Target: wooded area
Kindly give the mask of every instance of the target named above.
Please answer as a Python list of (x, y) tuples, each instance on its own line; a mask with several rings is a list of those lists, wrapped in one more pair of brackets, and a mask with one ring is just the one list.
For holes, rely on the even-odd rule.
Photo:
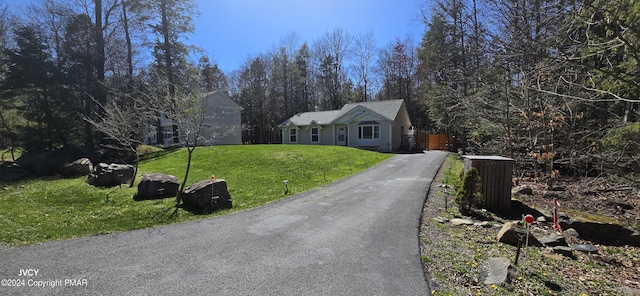
[(221, 89), (243, 108), (243, 141), (253, 143), (281, 143), (278, 124), (298, 112), (339, 109), (344, 103), (404, 98), (415, 128), (424, 132), (452, 134), (469, 153), (507, 155), (532, 171), (516, 170), (520, 174), (531, 174), (551, 178), (561, 173), (577, 176), (612, 173), (635, 182), (640, 182), (640, 68), (640, 4), (630, 0), (495, 0), (440, 0), (424, 5), (415, 15), (422, 15), (425, 31), (419, 42), (410, 37), (399, 37), (389, 44), (377, 45), (374, 32), (354, 35), (338, 27), (312, 40), (302, 40), (294, 33), (287, 35), (269, 51), (248, 57), (234, 72), (224, 74), (211, 56), (184, 40), (194, 30), (192, 18), (199, 11), (192, 0), (38, 0), (20, 17), (5, 5), (0, 10), (0, 144), (35, 152), (70, 147), (96, 149), (107, 143), (120, 142), (94, 125), (112, 112), (104, 108), (121, 108), (137, 119), (128, 121), (128, 129), (117, 134), (139, 142), (143, 138), (147, 126), (153, 124), (158, 106), (146, 106), (150, 97), (167, 97), (166, 111), (176, 112), (176, 91), (198, 93)]

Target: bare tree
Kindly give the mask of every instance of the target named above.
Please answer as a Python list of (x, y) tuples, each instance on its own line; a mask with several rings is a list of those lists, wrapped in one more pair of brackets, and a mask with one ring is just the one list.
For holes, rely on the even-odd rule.
[(355, 38), (355, 55), (357, 62), (354, 66), (355, 72), (357, 73), (358, 85), (362, 90), (361, 99), (364, 103), (369, 100), (368, 85), (371, 81), (371, 67), (374, 61), (373, 60), (375, 56), (376, 48), (374, 34), (370, 30), (367, 34), (359, 35)]
[[(136, 100), (130, 100), (134, 103), (132, 108), (122, 108), (113, 100), (104, 105), (100, 105), (102, 112), (96, 112), (93, 117), (83, 115), (83, 119), (92, 125), (98, 131), (105, 135), (109, 140), (101, 145), (111, 149), (129, 152), (135, 155), (135, 159), (134, 174), (129, 185), (133, 187), (138, 170), (139, 156), (136, 147), (141, 144), (142, 132), (146, 126), (145, 124), (151, 121), (143, 119), (149, 116), (144, 116), (145, 110), (143, 102)], [(95, 104), (100, 104), (96, 99)]]
[(184, 177), (180, 187), (176, 201), (176, 207), (180, 204), (183, 191), (187, 183), (190, 170), (193, 153), (201, 140), (201, 133), (205, 125), (205, 116), (207, 108), (207, 103), (204, 99), (204, 94), (201, 87), (201, 80), (197, 68), (192, 65), (183, 70), (184, 76), (180, 79), (184, 82), (178, 85), (170, 82), (167, 76), (163, 75), (157, 75), (159, 86), (157, 91), (143, 96), (145, 97), (150, 109), (160, 116), (169, 120), (173, 125), (177, 127), (180, 143), (187, 149), (188, 155)]
[(315, 59), (316, 58), (321, 77), (319, 80), (321, 89), (329, 100), (325, 105), (327, 109), (333, 109), (340, 108), (345, 103), (341, 99), (342, 87), (347, 81), (348, 74), (346, 64), (350, 57), (350, 50), (353, 38), (348, 32), (341, 28), (337, 28), (332, 31), (326, 33), (313, 43)]

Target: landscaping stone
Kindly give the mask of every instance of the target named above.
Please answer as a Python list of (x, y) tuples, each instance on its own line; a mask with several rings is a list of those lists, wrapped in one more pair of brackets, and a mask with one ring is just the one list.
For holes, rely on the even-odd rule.
[(138, 200), (159, 199), (177, 196), (179, 185), (178, 179), (173, 175), (158, 173), (154, 173), (150, 174), (145, 174), (138, 185), (138, 192), (134, 199)]
[(633, 288), (625, 286), (623, 286), (619, 288), (619, 291), (623, 294), (621, 295), (639, 296), (640, 296), (640, 289)]
[(580, 237), (579, 233), (574, 229), (572, 228), (570, 228), (563, 231), (563, 236), (567, 237), (571, 237), (576, 238)]
[(533, 195), (533, 189), (529, 186), (525, 185), (521, 185), (519, 186), (515, 186), (512, 190), (512, 194), (525, 195)]
[(222, 179), (216, 179), (214, 180), (207, 180), (201, 181), (190, 186), (185, 189), (181, 197), (184, 204), (195, 209), (205, 211), (213, 211), (221, 209), (230, 209), (232, 206), (232, 199), (228, 191), (226, 181)]
[(88, 177), (88, 184), (98, 187), (109, 187), (116, 186), (122, 184), (126, 184), (130, 183), (133, 177), (134, 173), (134, 169), (132, 165), (124, 164), (110, 164), (100, 163), (95, 166), (92, 172)]
[(552, 199), (555, 198), (559, 200), (570, 200), (573, 196), (571, 192), (569, 191), (561, 190), (563, 191), (555, 190), (546, 190), (541, 192), (543, 197), (548, 199)]
[(561, 246), (568, 246), (565, 237), (561, 235), (554, 233), (553, 234), (547, 235), (540, 238), (539, 241), (546, 246), (552, 247)]
[(491, 228), (493, 225), (488, 221), (484, 221), (480, 222), (474, 222), (473, 225), (477, 227), (487, 228)]
[(22, 168), (18, 165), (14, 163), (0, 163), (0, 181), (5, 182), (14, 182), (20, 180), (26, 179), (30, 176), (30, 172)]
[(90, 174), (93, 170), (93, 165), (88, 158), (81, 158), (72, 162), (66, 163), (60, 168), (60, 172), (62, 176), (69, 177), (86, 176)]
[(536, 222), (543, 223), (544, 223), (548, 221), (546, 216), (538, 216), (540, 217), (536, 218)]
[(626, 228), (622, 225), (606, 223), (592, 222), (573, 220), (568, 221), (560, 221), (561, 228), (565, 229), (574, 228), (580, 235), (580, 237), (591, 241), (613, 243), (621, 243), (632, 246), (640, 246), (640, 234), (636, 233), (631, 230)]
[[(527, 234), (525, 229), (520, 226), (518, 221), (514, 221), (505, 223), (499, 232), (497, 236), (497, 241), (514, 246), (518, 246), (518, 240), (522, 237), (523, 246), (526, 241)], [(536, 238), (533, 234), (529, 233), (529, 237), (528, 242), (529, 246), (541, 247), (543, 246)]]
[(587, 244), (572, 244), (571, 247), (575, 250), (588, 253), (598, 253), (598, 250), (596, 246)]
[(495, 257), (493, 258), (488, 258), (485, 263), (485, 267), (487, 271), (487, 275), (484, 281), (485, 285), (497, 284), (498, 285), (503, 283), (507, 281), (508, 276), (509, 272), (509, 267), (511, 266), (511, 262), (509, 259), (501, 257)]
[(572, 258), (574, 257), (572, 248), (567, 246), (556, 246), (552, 248), (552, 249), (554, 253), (559, 254), (563, 256)]
[(449, 221), (449, 219), (443, 217), (437, 216), (439, 217), (435, 217), (434, 220), (439, 223), (445, 223)]
[(450, 220), (451, 224), (455, 226), (462, 225), (473, 225), (474, 223), (473, 221), (466, 219), (454, 218)]
[(66, 148), (58, 150), (41, 152), (42, 153), (30, 153), (28, 152), (21, 155), (16, 161), (19, 166), (37, 176), (41, 176), (52, 175), (59, 172), (60, 168), (66, 163), (71, 162), (81, 157), (81, 152), (74, 149)]

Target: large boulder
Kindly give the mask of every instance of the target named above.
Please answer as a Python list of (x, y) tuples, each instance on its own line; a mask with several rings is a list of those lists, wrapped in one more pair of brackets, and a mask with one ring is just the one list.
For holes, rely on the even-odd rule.
[(538, 240), (544, 245), (550, 247), (564, 246), (564, 247), (568, 246), (567, 242), (565, 237), (556, 233), (551, 233), (553, 234), (543, 236)]
[(63, 165), (60, 169), (61, 175), (68, 177), (86, 176), (90, 174), (93, 170), (93, 166), (91, 162), (88, 158), (81, 158), (72, 162), (68, 162)]
[[(497, 236), (497, 241), (514, 246), (517, 246), (521, 238), (523, 246), (527, 240), (527, 231), (520, 225), (518, 221), (512, 221), (504, 224), (502, 228), (499, 232)], [(528, 237), (528, 246), (542, 247), (543, 245), (536, 238), (533, 234), (529, 232)]]
[(178, 179), (173, 175), (158, 173), (154, 173), (150, 174), (145, 174), (138, 185), (138, 192), (134, 199), (138, 200), (159, 199), (177, 196), (179, 185)]
[(59, 172), (59, 170), (64, 164), (75, 160), (82, 156), (83, 153), (74, 149), (67, 148), (53, 151), (47, 151), (39, 153), (30, 153), (28, 152), (21, 155), (15, 162), (21, 167), (37, 176), (41, 176), (52, 175)]
[(191, 207), (197, 210), (206, 211), (213, 211), (221, 209), (230, 209), (232, 206), (232, 199), (228, 191), (226, 181), (222, 179), (217, 179), (215, 180), (209, 180), (201, 181), (190, 186), (185, 189), (181, 197), (182, 200), (186, 206)]
[(6, 163), (0, 162), (0, 182), (13, 182), (29, 178), (31, 176), (29, 171), (22, 168), (18, 165), (14, 163)]
[(530, 186), (526, 185), (519, 185), (521, 186), (516, 186), (512, 188), (512, 195), (518, 194), (519, 195), (533, 195), (533, 190)]
[(640, 233), (631, 230), (621, 225), (617, 224), (604, 223), (575, 220), (571, 220), (567, 221), (560, 221), (559, 223), (562, 229), (573, 229), (578, 232), (581, 238), (595, 242), (608, 243), (624, 244), (637, 247), (640, 246)]
[(88, 184), (99, 187), (108, 187), (117, 186), (121, 184), (126, 184), (130, 183), (133, 178), (134, 174), (134, 169), (132, 165), (124, 164), (110, 164), (100, 163), (95, 166), (93, 171), (88, 177)]

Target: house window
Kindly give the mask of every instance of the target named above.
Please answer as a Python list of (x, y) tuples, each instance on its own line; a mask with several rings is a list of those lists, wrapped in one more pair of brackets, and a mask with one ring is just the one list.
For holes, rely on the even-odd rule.
[(163, 127), (163, 137), (164, 145), (170, 145), (175, 144), (173, 140), (173, 131), (171, 126), (167, 126), (169, 127)]
[(295, 128), (291, 128), (293, 129), (289, 129), (290, 144), (291, 143), (297, 143), (297, 129)]
[(379, 140), (380, 136), (379, 134), (380, 130), (380, 126), (378, 125), (360, 125), (359, 128), (358, 139), (365, 140)]
[(319, 128), (317, 127), (312, 127), (311, 130), (311, 142), (314, 143), (318, 143), (319, 141)]
[(364, 121), (359, 123), (358, 128), (358, 136), (357, 145), (363, 147), (375, 147), (380, 145), (380, 124), (375, 121)]

